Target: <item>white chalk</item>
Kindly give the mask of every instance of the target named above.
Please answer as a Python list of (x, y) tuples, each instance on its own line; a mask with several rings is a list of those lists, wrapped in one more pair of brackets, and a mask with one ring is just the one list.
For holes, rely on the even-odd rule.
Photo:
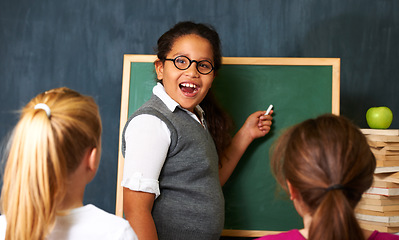
[(268, 115), (273, 108), (273, 106), (274, 105), (270, 104), (265, 114), (263, 115)]

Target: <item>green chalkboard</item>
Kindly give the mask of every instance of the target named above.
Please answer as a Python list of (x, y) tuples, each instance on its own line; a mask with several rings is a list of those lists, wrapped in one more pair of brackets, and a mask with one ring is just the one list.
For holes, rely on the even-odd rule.
[[(324, 113), (332, 113), (339, 114), (339, 59), (333, 58), (223, 58), (223, 65), (213, 83), (212, 88), (218, 100), (231, 116), (236, 124), (237, 128), (241, 126), (249, 115), (258, 110), (266, 110), (270, 103), (274, 105), (273, 123), (271, 132), (263, 138), (255, 140), (250, 146), (244, 155), (233, 174), (223, 188), (226, 204), (226, 215), (224, 235), (229, 236), (260, 236), (270, 231), (282, 231), (302, 227), (302, 222), (291, 203), (285, 194), (276, 192), (276, 183), (269, 169), (269, 150), (271, 145), (284, 129), (308, 118), (315, 117)], [(125, 55), (124, 66), (124, 76), (122, 90), (121, 131), (128, 117), (139, 107), (150, 98), (155, 81), (154, 65), (155, 55)], [(117, 195), (117, 215), (122, 215), (121, 197)], [(120, 155), (118, 171), (123, 169), (123, 160)]]

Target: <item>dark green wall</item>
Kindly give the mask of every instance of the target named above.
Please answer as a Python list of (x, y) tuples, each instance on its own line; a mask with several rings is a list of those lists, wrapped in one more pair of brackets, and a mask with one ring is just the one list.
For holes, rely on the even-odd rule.
[(397, 95), (399, 88), (399, 2), (394, 0), (301, 0), (297, 1), (285, 0), (187, 0), (70, 0), (66, 1), (54, 0), (0, 0), (0, 138), (5, 138), (16, 122), (18, 115), (14, 112), (39, 92), (55, 87), (66, 86), (95, 97), (100, 107), (104, 128), (102, 162), (97, 177), (87, 188), (85, 202), (90, 202), (110, 212), (114, 212), (118, 146), (119, 118), (123, 53), (154, 54), (153, 49), (159, 36), (179, 20), (192, 20), (214, 24), (222, 40), (224, 56), (255, 57), (341, 57), (341, 114), (350, 118), (361, 127), (367, 127), (364, 115), (370, 106), (385, 105), (394, 111), (394, 122), (390, 128), (399, 128), (399, 103)]

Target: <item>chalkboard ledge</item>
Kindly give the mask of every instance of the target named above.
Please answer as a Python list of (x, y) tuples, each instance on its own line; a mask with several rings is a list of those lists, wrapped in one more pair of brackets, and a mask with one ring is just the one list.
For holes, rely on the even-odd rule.
[(260, 237), (262, 236), (275, 234), (282, 233), (279, 231), (267, 231), (249, 230), (240, 230), (224, 229), (222, 232), (222, 236), (229, 237)]

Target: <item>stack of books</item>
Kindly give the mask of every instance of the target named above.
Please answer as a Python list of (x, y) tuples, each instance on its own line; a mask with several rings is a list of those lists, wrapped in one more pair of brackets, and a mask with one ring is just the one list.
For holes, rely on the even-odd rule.
[(362, 198), (355, 211), (361, 227), (368, 230), (377, 230), (382, 232), (399, 233), (399, 130), (388, 130), (366, 129), (362, 129), (363, 134), (365, 134), (371, 149), (375, 156), (377, 163), (377, 167), (375, 171), (373, 184), (371, 188), (363, 194)]

